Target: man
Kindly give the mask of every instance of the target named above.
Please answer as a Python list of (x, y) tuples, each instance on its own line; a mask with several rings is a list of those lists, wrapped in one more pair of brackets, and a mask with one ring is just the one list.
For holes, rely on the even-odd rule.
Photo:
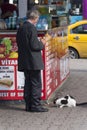
[(47, 112), (48, 110), (47, 108), (43, 108), (41, 104), (41, 90), (42, 86), (41, 81), (41, 70), (44, 69), (44, 65), (42, 60), (41, 51), (43, 49), (46, 42), (44, 39), (40, 39), (40, 41), (38, 40), (36, 27), (35, 26), (39, 18), (39, 13), (38, 11), (34, 9), (27, 12), (27, 21), (22, 25), (24, 26), (20, 27), (17, 33), (17, 37), (18, 53), (18, 70), (20, 71), (24, 71), (25, 79), (24, 93), (24, 97), (26, 104), (26, 111), (37, 112)]

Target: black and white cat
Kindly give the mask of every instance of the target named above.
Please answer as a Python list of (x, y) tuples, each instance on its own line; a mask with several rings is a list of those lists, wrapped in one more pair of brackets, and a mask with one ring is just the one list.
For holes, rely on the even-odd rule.
[(78, 106), (87, 105), (87, 102), (81, 103), (77, 103), (74, 97), (70, 96), (71, 95), (67, 95), (64, 97), (60, 98), (56, 98), (53, 102), (55, 105), (56, 103), (56, 106), (61, 108), (66, 107), (74, 107)]

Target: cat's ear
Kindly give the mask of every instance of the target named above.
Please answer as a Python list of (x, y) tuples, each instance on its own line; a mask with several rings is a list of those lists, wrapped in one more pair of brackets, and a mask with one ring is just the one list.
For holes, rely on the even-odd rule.
[(67, 99), (69, 98), (69, 97), (68, 95), (63, 98)]
[(74, 99), (76, 99), (74, 97), (70, 95), (71, 98)]
[(55, 105), (56, 103), (56, 102), (58, 99), (59, 98), (55, 98), (53, 102)]

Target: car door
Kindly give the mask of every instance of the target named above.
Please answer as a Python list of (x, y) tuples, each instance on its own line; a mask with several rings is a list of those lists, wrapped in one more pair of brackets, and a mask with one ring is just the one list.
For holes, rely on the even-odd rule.
[(70, 41), (71, 46), (75, 48), (79, 53), (80, 57), (87, 57), (87, 24), (80, 24), (82, 25), (75, 26), (70, 29), (69, 41)]

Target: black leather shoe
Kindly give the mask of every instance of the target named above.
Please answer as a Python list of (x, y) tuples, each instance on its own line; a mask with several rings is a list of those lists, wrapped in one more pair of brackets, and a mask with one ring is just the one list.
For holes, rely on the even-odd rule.
[(26, 104), (25, 112), (26, 110), (27, 112), (31, 110), (31, 107), (30, 106)]
[(42, 108), (31, 108), (30, 112), (48, 112), (48, 109), (46, 108), (40, 107)]

